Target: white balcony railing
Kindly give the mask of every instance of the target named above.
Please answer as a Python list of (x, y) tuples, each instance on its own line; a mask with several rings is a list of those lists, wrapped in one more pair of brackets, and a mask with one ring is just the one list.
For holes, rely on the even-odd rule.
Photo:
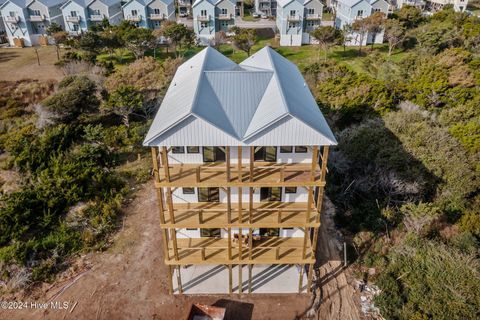
[(231, 14), (219, 14), (218, 17), (219, 20), (229, 20), (233, 19), (233, 15)]
[(210, 21), (211, 17), (210, 15), (205, 15), (207, 16), (202, 15), (198, 15), (197, 18), (198, 21), (206, 22)]
[(4, 19), (4, 21), (8, 23), (12, 23), (15, 24), (20, 22), (20, 17), (18, 16), (5, 16)]
[(300, 21), (301, 19), (302, 18), (298, 15), (288, 15), (287, 18), (288, 21)]
[(90, 15), (90, 20), (93, 21), (101, 21), (103, 20), (105, 16), (102, 14), (93, 14), (95, 15)]
[(67, 22), (77, 23), (80, 22), (81, 18), (80, 16), (66, 16), (66, 18), (65, 18)]
[(305, 18), (307, 19), (305, 20), (319, 20), (321, 19), (321, 15), (319, 14), (306, 14)]
[(30, 15), (30, 21), (36, 22), (40, 22), (46, 20), (45, 15)]
[(138, 22), (142, 20), (142, 16), (140, 15), (127, 15), (126, 20), (136, 22)]
[(150, 19), (153, 20), (164, 20), (166, 19), (166, 15), (164, 14), (150, 14)]

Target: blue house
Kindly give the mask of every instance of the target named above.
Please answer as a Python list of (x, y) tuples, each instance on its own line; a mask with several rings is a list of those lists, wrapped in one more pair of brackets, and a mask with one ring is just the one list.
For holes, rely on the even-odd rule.
[[(336, 15), (334, 24), (336, 28), (341, 29), (349, 28), (356, 20), (365, 18), (376, 12), (382, 12), (387, 16), (390, 4), (384, 0), (334, 0), (332, 3), (332, 7), (334, 8)], [(359, 34), (355, 32), (350, 32), (347, 40), (346, 41), (346, 45), (353, 46), (364, 45), (372, 43), (383, 43), (383, 31), (379, 33), (369, 33), (363, 37)]]
[(323, 11), (323, 4), (318, 0), (278, 0), (276, 23), (280, 37), (280, 46), (299, 46), (302, 44), (307, 44), (313, 41), (309, 33), (320, 25)]
[(108, 20), (110, 24), (114, 25), (120, 23), (123, 19), (123, 14), (120, 0), (67, 0), (62, 6), (61, 8), (65, 26), (65, 30), (73, 34), (78, 34), (87, 31), (90, 26), (96, 24), (101, 23), (104, 19)]
[(3, 18), (7, 37), (10, 45), (14, 45), (14, 39), (21, 39), (26, 47), (39, 44), (39, 38), (46, 35), (46, 31), (50, 25), (54, 22), (63, 27), (64, 23), (61, 13), (61, 6), (64, 0), (8, 0), (0, 6), (0, 13)]
[(236, 7), (236, 1), (232, 0), (196, 0), (192, 7), (193, 13), (193, 26), (195, 34), (196, 34), (200, 44), (206, 45), (214, 41), (216, 33), (220, 31), (228, 32), (231, 27), (235, 25)]
[(139, 27), (155, 29), (159, 29), (163, 21), (175, 21), (175, 7), (174, 0), (128, 0), (122, 7), (125, 20), (130, 21)]

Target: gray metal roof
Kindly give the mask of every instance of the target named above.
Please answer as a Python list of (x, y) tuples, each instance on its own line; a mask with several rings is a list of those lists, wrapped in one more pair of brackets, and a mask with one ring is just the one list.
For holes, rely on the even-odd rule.
[[(238, 65), (211, 47), (207, 47), (179, 67), (174, 77), (144, 141), (144, 146), (157, 145), (164, 143), (174, 135), (176, 141), (183, 142), (177, 145), (244, 145), (275, 141), (275, 145), (310, 145), (314, 144), (331, 145), (336, 144), (336, 140), (297, 67), (285, 58), (269, 47), (265, 47)], [(298, 131), (298, 136), (291, 136), (292, 132), (284, 132), (288, 137), (277, 133), (283, 127)], [(275, 137), (267, 137), (275, 129)], [(201, 133), (208, 128), (208, 133)], [(224, 144), (216, 144), (223, 140)], [(198, 133), (192, 135), (193, 130)]]

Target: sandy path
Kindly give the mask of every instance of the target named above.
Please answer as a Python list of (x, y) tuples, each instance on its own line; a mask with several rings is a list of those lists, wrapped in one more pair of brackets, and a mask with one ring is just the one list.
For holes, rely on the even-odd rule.
[(320, 289), (318, 291), (321, 298), (321, 303), (318, 312), (319, 319), (332, 320), (353, 320), (360, 319), (360, 313), (354, 299), (354, 289), (347, 279), (347, 276), (343, 267), (343, 253), (339, 242), (335, 237), (335, 227), (333, 219), (335, 212), (335, 208), (329, 199), (325, 197), (321, 221), (321, 225), (317, 250), (317, 264), (319, 267), (320, 280), (319, 278)]

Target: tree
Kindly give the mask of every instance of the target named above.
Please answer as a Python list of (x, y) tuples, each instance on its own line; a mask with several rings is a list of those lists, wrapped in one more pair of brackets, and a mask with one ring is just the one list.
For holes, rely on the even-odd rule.
[(330, 47), (340, 43), (342, 38), (341, 31), (331, 26), (321, 26), (310, 32), (311, 36), (315, 38), (318, 42), (320, 48), (324, 49), (324, 58), (327, 62), (327, 57), (328, 51)]
[(106, 102), (102, 106), (102, 110), (106, 112), (111, 112), (122, 117), (122, 121), (126, 127), (129, 127), (129, 116), (136, 110), (142, 107), (143, 99), (143, 95), (134, 87), (130, 85), (121, 85), (110, 93)]
[(54, 22), (52, 22), (46, 30), (47, 35), (53, 35), (55, 33), (63, 31), (62, 26)]
[(398, 19), (387, 19), (384, 24), (385, 28), (385, 38), (387, 39), (389, 46), (389, 50), (388, 55), (390, 56), (392, 52), (398, 44), (400, 44), (405, 38), (405, 29)]
[(84, 114), (93, 112), (97, 110), (99, 102), (96, 96), (96, 84), (86, 76), (67, 76), (60, 82), (58, 92), (45, 99), (42, 103), (47, 110), (52, 113), (56, 121), (67, 123), (75, 120)]
[(184, 25), (173, 22), (168, 21), (168, 22), (163, 23), (160, 34), (169, 40), (169, 42), (173, 44), (175, 52), (175, 56), (178, 57), (178, 49), (188, 49), (194, 44), (195, 40), (195, 35), (193, 31)]
[(397, 13), (396, 11), (396, 15), (398, 19), (405, 27), (405, 28), (410, 29), (414, 28), (420, 25), (424, 20), (424, 18), (420, 9), (416, 7), (407, 5), (406, 6), (404, 5)]
[(214, 48), (219, 48), (220, 45), (227, 43), (228, 38), (227, 37), (226, 33), (222, 30), (220, 31), (215, 33), (215, 37), (212, 42), (212, 46), (216, 47)]
[(241, 28), (235, 26), (230, 29), (234, 34), (232, 38), (234, 47), (247, 53), (247, 56), (250, 56), (252, 46), (257, 42), (257, 35), (255, 29)]
[(155, 46), (156, 38), (152, 35), (152, 30), (145, 28), (138, 28), (133, 26), (121, 31), (120, 36), (124, 44), (127, 48), (131, 50), (137, 59), (143, 57), (145, 51), (154, 47)]
[(374, 12), (373, 14), (365, 18), (366, 21), (367, 19), (368, 28), (368, 32), (372, 34), (372, 38), (371, 42), (372, 50), (375, 42), (376, 35), (382, 31), (385, 20), (385, 16), (384, 13), (380, 12)]
[(370, 26), (369, 21), (365, 19), (358, 19), (353, 23), (351, 27), (353, 32), (357, 33), (359, 42), (359, 53), (361, 53), (362, 46), (366, 36), (367, 36)]

